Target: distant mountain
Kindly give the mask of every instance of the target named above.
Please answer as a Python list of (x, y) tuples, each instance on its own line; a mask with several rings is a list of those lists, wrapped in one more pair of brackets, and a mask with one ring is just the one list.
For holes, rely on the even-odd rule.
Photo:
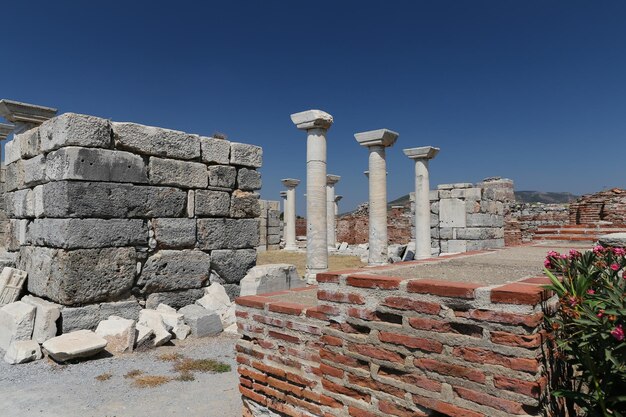
[(515, 191), (516, 201), (526, 203), (533, 203), (537, 202), (541, 203), (554, 204), (568, 203), (576, 200), (579, 196), (566, 192), (550, 192), (528, 191)]

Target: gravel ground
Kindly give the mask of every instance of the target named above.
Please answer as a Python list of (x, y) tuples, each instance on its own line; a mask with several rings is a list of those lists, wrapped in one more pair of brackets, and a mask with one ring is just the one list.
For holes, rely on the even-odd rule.
[[(59, 365), (47, 359), (20, 365), (9, 365), (0, 359), (0, 416), (23, 417), (35, 416), (58, 417), (98, 417), (177, 416), (228, 417), (241, 416), (241, 402), (238, 390), (234, 344), (239, 336), (223, 334), (219, 337), (176, 341), (176, 346), (164, 346), (144, 352), (140, 352), (114, 357), (104, 357), (67, 365)], [(137, 369), (151, 375), (176, 376), (171, 362), (163, 362), (157, 357), (165, 353), (178, 353), (193, 359), (215, 359), (231, 365), (231, 372), (219, 374), (195, 373), (195, 381), (172, 381), (154, 388), (141, 388), (133, 386), (132, 380), (124, 377), (129, 371)], [(97, 381), (96, 377), (105, 373), (113, 374), (107, 381)]]

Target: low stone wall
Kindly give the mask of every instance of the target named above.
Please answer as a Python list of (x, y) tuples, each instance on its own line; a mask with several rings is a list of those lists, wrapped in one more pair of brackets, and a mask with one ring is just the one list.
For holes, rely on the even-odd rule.
[(272, 415), (268, 410), (291, 416), (429, 416), (506, 417), (513, 415), (540, 416), (545, 382), (541, 367), (543, 339), (540, 327), (543, 317), (541, 305), (549, 295), (541, 286), (546, 280), (539, 278), (493, 287), (433, 280), (411, 280), (348, 271), (318, 275), (318, 307), (281, 303), (278, 296), (238, 298), (238, 326), (243, 336), (238, 345), (240, 384), (246, 416)]
[(256, 248), (259, 243), (259, 195), (255, 192), (260, 186), (261, 147), (130, 123), (118, 123), (91, 116), (68, 113), (46, 121), (42, 125), (15, 136), (6, 146), (7, 191), (6, 198), (9, 223), (8, 250), (18, 252), (17, 267), (28, 272), (28, 292), (66, 306), (99, 311), (104, 303), (127, 302), (136, 305), (163, 302), (178, 307), (191, 303), (204, 294), (203, 287), (212, 282), (224, 283), (231, 295), (238, 294), (238, 283), (256, 262)]
[(505, 214), (505, 244), (508, 246), (524, 243), (532, 241), (535, 233), (540, 226), (563, 226), (569, 224), (569, 204), (563, 204), (523, 203), (510, 203)]

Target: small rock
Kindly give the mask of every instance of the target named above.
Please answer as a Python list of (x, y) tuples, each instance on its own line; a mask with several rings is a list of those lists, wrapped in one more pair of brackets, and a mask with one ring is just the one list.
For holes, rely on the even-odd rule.
[(107, 346), (107, 341), (90, 330), (79, 330), (74, 332), (68, 333), (62, 335), (48, 340), (44, 342), (43, 347), (50, 357), (59, 362), (64, 362), (73, 359), (91, 357), (101, 352)]
[(172, 336), (169, 331), (172, 327), (168, 327), (164, 322), (161, 313), (155, 310), (144, 309), (140, 313), (138, 324), (148, 327), (153, 331), (155, 337), (152, 340), (152, 346), (155, 347), (160, 346), (168, 342)]
[(33, 332), (36, 308), (22, 301), (18, 301), (6, 305), (0, 309), (0, 349), (6, 352), (13, 341), (22, 340), (30, 340)]
[(219, 334), (223, 331), (223, 327), (220, 316), (217, 313), (209, 311), (198, 305), (189, 305), (180, 309), (178, 313), (183, 314), (186, 325), (190, 326), (192, 335), (197, 338)]
[(4, 357), (5, 362), (12, 364), (19, 364), (41, 359), (42, 357), (42, 353), (39, 344), (33, 340), (21, 340), (12, 342)]
[(220, 316), (224, 329), (237, 321), (234, 313), (234, 305), (230, 300), (223, 286), (217, 283), (213, 283), (210, 287), (206, 288), (204, 297), (196, 301), (197, 304), (210, 311), (217, 313)]
[(104, 338), (107, 342), (106, 350), (110, 353), (116, 355), (122, 353), (132, 352), (135, 344), (136, 332), (136, 324), (134, 320), (130, 320), (119, 317), (113, 316), (108, 319), (100, 322), (96, 330), (96, 334)]

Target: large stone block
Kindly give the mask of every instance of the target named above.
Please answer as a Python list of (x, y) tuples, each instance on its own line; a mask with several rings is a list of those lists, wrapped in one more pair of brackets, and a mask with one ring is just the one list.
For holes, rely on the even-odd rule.
[(261, 189), (262, 184), (260, 172), (252, 169), (244, 168), (239, 168), (237, 175), (237, 188), (246, 191), (250, 191), (257, 190)]
[(441, 199), (439, 205), (439, 227), (466, 227), (466, 222), (465, 201), (458, 199)]
[(62, 306), (31, 295), (26, 295), (20, 300), (36, 308), (36, 312), (32, 337), (36, 341), (40, 344), (51, 338), (55, 337), (57, 333), (57, 320), (59, 319)]
[(67, 113), (46, 121), (39, 128), (40, 146), (42, 151), (49, 152), (63, 147), (70, 146), (92, 147), (99, 148), (107, 148), (111, 147), (111, 129), (109, 121), (92, 116), (71, 113)]
[(197, 190), (195, 193), (195, 210), (194, 212), (196, 216), (221, 217), (229, 216), (230, 210), (230, 194), (222, 191), (204, 190)]
[(189, 134), (183, 132), (131, 123), (121, 123), (113, 122), (112, 125), (116, 148), (124, 149), (143, 154), (177, 159), (188, 160), (200, 158), (200, 140), (198, 136)]
[(43, 347), (51, 358), (59, 362), (63, 362), (74, 359), (90, 357), (99, 353), (107, 346), (107, 341), (90, 330), (79, 330), (56, 337), (45, 342)]
[(498, 239), (473, 240), (468, 240), (466, 246), (468, 251), (478, 250), (493, 249), (502, 248), (505, 246), (503, 237)]
[(220, 165), (213, 165), (208, 167), (209, 185), (215, 187), (234, 188), (236, 180), (237, 174), (237, 170), (234, 166)]
[(231, 141), (230, 163), (234, 165), (248, 166), (251, 167), (258, 168), (262, 166), (262, 160), (263, 152), (262, 147), (240, 143), (232, 142)]
[(230, 159), (230, 142), (227, 140), (209, 137), (200, 137), (202, 161), (207, 163), (228, 164)]
[(256, 250), (252, 249), (245, 249), (241, 250), (214, 250), (211, 255), (212, 257), (212, 267), (226, 283), (239, 283), (244, 278), (247, 273), (256, 263)]
[(23, 176), (24, 186), (30, 187), (47, 182), (46, 167), (46, 160), (44, 155), (39, 155), (35, 157), (27, 160), (22, 161), (23, 172)]
[(137, 219), (60, 219), (46, 218), (34, 220), (29, 226), (29, 237), (33, 245), (67, 249), (71, 249), (134, 246), (147, 245), (148, 237), (148, 230), (145, 220)]
[(151, 157), (149, 162), (150, 180), (150, 184), (171, 185), (183, 188), (206, 188), (208, 184), (208, 177), (207, 166), (201, 163), (181, 161), (172, 159), (167, 159)]
[(238, 190), (235, 190), (231, 196), (230, 213), (230, 217), (237, 218), (256, 218), (260, 216), (261, 211), (259, 203), (259, 194), (255, 193)]
[(194, 288), (200, 288), (208, 281), (211, 264), (211, 258), (209, 254), (198, 250), (184, 250), (180, 251), (170, 250), (162, 250), (148, 258), (138, 281), (138, 285), (143, 287), (143, 292), (148, 293), (180, 290)]
[(4, 361), (10, 364), (19, 364), (41, 359), (42, 357), (42, 353), (38, 342), (34, 340), (22, 340), (18, 341), (14, 341), (9, 347), (4, 357)]
[(112, 316), (116, 316), (131, 320), (138, 320), (140, 313), (142, 309), (136, 300), (127, 300), (125, 301), (95, 304), (79, 307), (64, 307), (61, 311), (61, 328), (63, 333), (84, 329), (95, 330), (99, 322)]
[(8, 166), (21, 159), (20, 146), (20, 141), (15, 139), (5, 142), (4, 153), (4, 164)]
[(175, 188), (151, 186), (138, 186), (127, 184), (80, 182), (70, 182), (65, 181), (48, 183), (35, 188), (42, 187), (40, 193), (35, 193), (35, 207), (41, 207), (42, 215), (49, 217), (88, 217), (111, 218), (141, 218), (164, 217), (177, 217), (185, 214), (187, 192)]
[(504, 237), (504, 229), (500, 227), (501, 228), (470, 227), (469, 227), (456, 230), (456, 239), (477, 240), (498, 239)]
[(188, 218), (160, 218), (151, 220), (151, 226), (154, 231), (157, 243), (157, 247), (166, 249), (193, 248), (196, 241), (196, 220)]
[(268, 293), (286, 290), (294, 288), (306, 287), (306, 281), (300, 278), (294, 265), (284, 264), (270, 264), (266, 265), (256, 266), (249, 270), (245, 277), (240, 281), (241, 289), (240, 295), (244, 296)]
[(13, 192), (7, 192), (5, 195), (5, 199), (6, 215), (10, 218), (14, 219), (31, 218), (35, 217), (35, 201), (33, 191), (29, 189), (22, 190), (18, 190)]
[(24, 173), (23, 160), (19, 160), (6, 165), (6, 171), (5, 190), (7, 192), (25, 188), (24, 177)]
[(504, 217), (500, 215), (484, 213), (476, 213), (467, 215), (467, 227), (503, 227), (504, 223)]
[(7, 351), (12, 342), (22, 340), (30, 340), (32, 335), (34, 324), (35, 314), (36, 308), (22, 301), (18, 301), (6, 305), (0, 308), (0, 350)]
[(37, 127), (27, 130), (22, 133), (14, 135), (13, 143), (18, 147), (19, 154), (22, 159), (32, 158), (40, 154), (40, 145), (39, 128)]
[(47, 157), (46, 176), (53, 181), (68, 180), (95, 181), (130, 183), (148, 183), (147, 171), (144, 161), (140, 156), (127, 152), (103, 149), (72, 147), (66, 147), (50, 153)]
[(221, 318), (217, 313), (209, 311), (198, 305), (189, 305), (180, 309), (178, 313), (183, 314), (185, 323), (186, 323), (190, 326), (192, 335), (199, 338), (218, 334), (223, 331), (223, 327)]
[(115, 316), (113, 316), (108, 319), (101, 321), (96, 328), (95, 333), (106, 340), (107, 344), (105, 350), (114, 355), (132, 352), (133, 350), (136, 338), (136, 321)]
[(30, 236), (28, 232), (29, 220), (23, 219), (22, 220), (16, 219), (10, 219), (6, 226), (6, 233), (5, 238), (6, 242), (6, 246), (9, 251), (18, 251), (21, 246), (30, 245)]
[(257, 219), (231, 219), (218, 218), (214, 219), (197, 219), (198, 235), (198, 243), (200, 248), (204, 250), (223, 249), (229, 249), (252, 248), (258, 246), (259, 238), (259, 224)]
[(146, 299), (146, 308), (151, 309), (156, 309), (159, 304), (165, 304), (177, 309), (181, 308), (187, 305), (194, 304), (196, 300), (201, 299), (204, 295), (204, 288), (194, 288), (192, 289), (167, 292), (151, 293)]
[(116, 248), (68, 250), (29, 246), (24, 246), (19, 249), (18, 268), (29, 272), (28, 285), (28, 292), (64, 305), (71, 305), (82, 304), (113, 300), (121, 298), (128, 294), (133, 284), (136, 270), (136, 253), (134, 248)]

